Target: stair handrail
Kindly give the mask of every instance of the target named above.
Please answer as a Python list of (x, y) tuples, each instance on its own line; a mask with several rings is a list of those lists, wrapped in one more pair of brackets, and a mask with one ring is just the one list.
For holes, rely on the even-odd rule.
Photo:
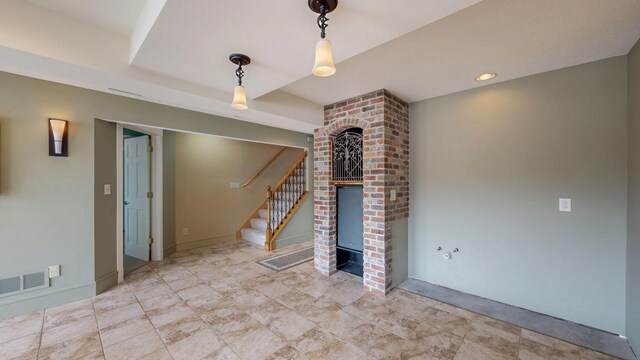
[(281, 147), (281, 149), (267, 162), (265, 164), (258, 172), (242, 184), (242, 188), (246, 187), (247, 186), (257, 178), (261, 173), (265, 171), (267, 167), (277, 159), (287, 148), (288, 147)]
[[(272, 216), (271, 212), (273, 197), (274, 193), (281, 191), (281, 188), (292, 175), (293, 177), (295, 173), (304, 161), (308, 154), (306, 149), (300, 157), (299, 157), (286, 174), (277, 184), (273, 189), (269, 185), (266, 192), (267, 214), (267, 223), (265, 247), (267, 251), (275, 250), (275, 238), (281, 229), (283, 224), (288, 221), (288, 216), (286, 216), (277, 224), (275, 229), (271, 228)], [(294, 205), (289, 211), (290, 212), (296, 209), (301, 199), (305, 198), (307, 191), (304, 189)], [(302, 176), (305, 176), (304, 172)]]

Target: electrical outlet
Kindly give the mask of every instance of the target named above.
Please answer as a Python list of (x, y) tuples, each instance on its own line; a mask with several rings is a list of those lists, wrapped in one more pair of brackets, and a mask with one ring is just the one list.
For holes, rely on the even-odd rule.
[(52, 265), (54, 266), (49, 266), (49, 278), (53, 278), (58, 277), (61, 275), (60, 269), (60, 265)]
[(390, 201), (395, 201), (396, 199), (396, 190), (394, 189), (393, 188), (390, 192)]
[(571, 200), (570, 198), (560, 198), (559, 201), (559, 211), (562, 212), (570, 212), (572, 211)]
[(104, 195), (110, 195), (111, 193), (111, 185), (109, 184), (104, 184)]
[(183, 228), (182, 233), (183, 236), (188, 236), (189, 234), (189, 229), (187, 228)]
[(230, 188), (233, 189), (239, 189), (240, 187), (240, 183), (236, 182), (231, 182), (230, 184)]

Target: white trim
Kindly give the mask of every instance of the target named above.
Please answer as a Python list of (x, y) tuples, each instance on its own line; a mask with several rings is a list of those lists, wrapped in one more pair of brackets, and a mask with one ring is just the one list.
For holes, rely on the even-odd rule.
[(116, 125), (116, 178), (117, 176), (116, 185), (117, 210), (116, 233), (116, 246), (118, 279), (118, 283), (122, 283), (124, 279), (123, 256), (123, 208), (123, 155), (123, 128), (122, 124), (118, 123)]
[(152, 209), (152, 236), (154, 241), (151, 247), (151, 261), (159, 261), (163, 259), (163, 150), (163, 129), (130, 124), (122, 122), (116, 122), (117, 129), (116, 144), (117, 169), (116, 173), (117, 179), (117, 234), (116, 238), (118, 281), (120, 284), (124, 279), (124, 272), (123, 259), (124, 255), (123, 242), (123, 188), (123, 158), (122, 154), (124, 137), (123, 132), (124, 127), (149, 135), (153, 149), (151, 156), (152, 177), (151, 182), (152, 183), (151, 190), (153, 194), (151, 209)]

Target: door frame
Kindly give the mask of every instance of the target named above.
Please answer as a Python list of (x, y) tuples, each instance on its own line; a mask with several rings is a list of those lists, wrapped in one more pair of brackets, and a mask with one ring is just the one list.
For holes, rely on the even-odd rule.
[(154, 195), (151, 199), (151, 211), (152, 231), (151, 235), (154, 240), (151, 246), (151, 261), (159, 261), (163, 259), (163, 154), (163, 131), (162, 129), (121, 122), (116, 122), (116, 165), (117, 187), (116, 185), (117, 205), (116, 238), (118, 282), (124, 281), (124, 252), (123, 235), (124, 227), (123, 220), (124, 208), (123, 203), (124, 199), (123, 188), (124, 182), (123, 159), (124, 137), (123, 130), (125, 127), (148, 135), (150, 136), (150, 144), (153, 148), (151, 155), (151, 191)]

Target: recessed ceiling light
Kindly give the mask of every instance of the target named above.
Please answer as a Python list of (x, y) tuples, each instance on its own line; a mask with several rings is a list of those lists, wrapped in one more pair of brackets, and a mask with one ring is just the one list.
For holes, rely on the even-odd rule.
[(498, 75), (495, 73), (485, 73), (480, 75), (475, 78), (476, 81), (483, 81), (490, 80), (496, 77)]

